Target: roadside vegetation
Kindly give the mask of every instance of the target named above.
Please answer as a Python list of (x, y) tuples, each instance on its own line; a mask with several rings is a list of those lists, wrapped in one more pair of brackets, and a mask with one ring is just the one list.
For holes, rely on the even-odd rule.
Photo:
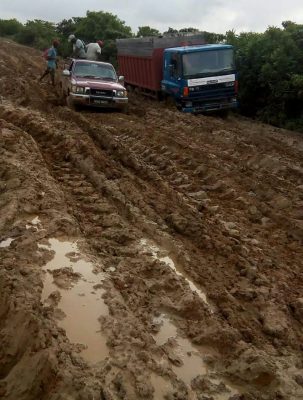
[[(236, 62), (239, 75), (239, 90), (240, 112), (245, 115), (278, 126), (303, 132), (303, 26), (290, 21), (285, 21), (280, 28), (276, 27), (270, 27), (263, 33), (246, 32), (237, 34), (233, 31), (228, 31), (225, 35), (205, 32), (207, 42), (212, 43), (225, 42), (234, 45), (236, 50)], [(39, 20), (27, 21), (24, 25), (15, 19), (7, 20), (0, 20), (0, 36), (10, 38), (22, 44), (43, 50), (48, 47), (51, 40), (56, 37), (61, 40), (60, 55), (66, 56), (71, 53), (67, 40), (68, 34), (73, 33), (88, 43), (99, 39), (104, 41), (103, 59), (116, 65), (116, 50), (115, 41), (118, 38), (150, 36), (157, 36), (163, 34), (150, 26), (141, 26), (136, 33), (115, 15), (111, 13), (88, 11), (85, 17), (75, 17), (55, 24), (51, 22)], [(170, 27), (165, 33), (174, 34), (180, 32), (196, 32), (200, 29), (192, 28), (185, 28), (178, 31)]]

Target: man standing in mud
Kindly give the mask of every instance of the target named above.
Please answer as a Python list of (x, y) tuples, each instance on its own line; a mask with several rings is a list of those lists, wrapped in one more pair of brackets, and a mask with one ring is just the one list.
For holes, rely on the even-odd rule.
[(55, 73), (57, 66), (57, 49), (59, 45), (59, 41), (54, 39), (52, 47), (47, 50), (46, 58), (47, 62), (47, 67), (45, 71), (41, 77), (39, 78), (39, 82), (41, 82), (44, 78), (46, 75), (50, 74), (52, 85), (55, 86)]

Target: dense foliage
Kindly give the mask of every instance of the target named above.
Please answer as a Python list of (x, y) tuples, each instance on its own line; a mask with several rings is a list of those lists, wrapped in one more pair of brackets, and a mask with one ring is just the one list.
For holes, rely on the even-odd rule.
[[(287, 20), (281, 28), (270, 27), (263, 33), (255, 33), (251, 32), (237, 34), (233, 31), (229, 31), (225, 35), (205, 32), (206, 41), (210, 43), (226, 42), (234, 45), (236, 50), (236, 62), (239, 75), (240, 93), (239, 91), (240, 108), (241, 112), (249, 116), (258, 118), (264, 121), (275, 125), (303, 131), (303, 25), (299, 25)], [(0, 20), (0, 36), (10, 37), (20, 43), (38, 48), (42, 50), (49, 46), (53, 38), (60, 38), (60, 52), (61, 56), (68, 56), (72, 50), (67, 40), (68, 35), (73, 33), (87, 43), (99, 39), (104, 41), (103, 59), (116, 64), (116, 51), (115, 40), (118, 38), (156, 36), (161, 35), (158, 30), (148, 26), (140, 26), (136, 34), (132, 32), (130, 27), (113, 14), (101, 11), (97, 12), (88, 11), (85, 17), (75, 17), (56, 24), (45, 21), (35, 20), (22, 24), (15, 19), (5, 20)], [(199, 32), (196, 28), (184, 28), (179, 31), (170, 27), (164, 34), (193, 33)]]
[(239, 98), (242, 112), (247, 115), (257, 117), (266, 122), (287, 128), (303, 130), (303, 25), (298, 25), (291, 22), (284, 22), (282, 28), (269, 27), (264, 33), (242, 33), (237, 35), (233, 32), (227, 32), (226, 41), (234, 45), (236, 49), (236, 58), (239, 75), (240, 89)]
[(146, 37), (159, 36), (160, 34), (160, 32), (156, 29), (152, 28), (148, 26), (142, 26), (138, 28), (137, 35), (135, 36), (140, 37)]

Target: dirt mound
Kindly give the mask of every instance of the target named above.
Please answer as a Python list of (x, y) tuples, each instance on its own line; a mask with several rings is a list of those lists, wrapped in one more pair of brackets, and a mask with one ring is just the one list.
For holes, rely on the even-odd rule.
[(1, 39), (0, 169), (0, 397), (9, 400), (117, 399), (292, 400), (303, 399), (302, 310), (303, 169), (302, 164), (303, 138), (299, 135), (237, 117), (224, 120), (211, 117), (186, 115), (149, 100), (132, 98), (128, 115), (81, 110), (77, 112), (61, 106), (57, 92), (35, 82), (44, 69), (41, 53)]

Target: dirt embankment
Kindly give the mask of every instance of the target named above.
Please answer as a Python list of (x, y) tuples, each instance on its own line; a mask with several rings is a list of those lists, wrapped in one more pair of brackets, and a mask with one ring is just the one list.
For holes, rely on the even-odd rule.
[(185, 115), (153, 102), (132, 98), (128, 114), (93, 112), (84, 109), (78, 113), (60, 105), (57, 89), (36, 82), (43, 69), (42, 56), (33, 50), (2, 40), (0, 44), (0, 130), (0, 398), (12, 400), (107, 399), (292, 400), (303, 399), (302, 323), (303, 317), (302, 241), (303, 237), (303, 138), (299, 135), (237, 117), (222, 120), (210, 117)]

